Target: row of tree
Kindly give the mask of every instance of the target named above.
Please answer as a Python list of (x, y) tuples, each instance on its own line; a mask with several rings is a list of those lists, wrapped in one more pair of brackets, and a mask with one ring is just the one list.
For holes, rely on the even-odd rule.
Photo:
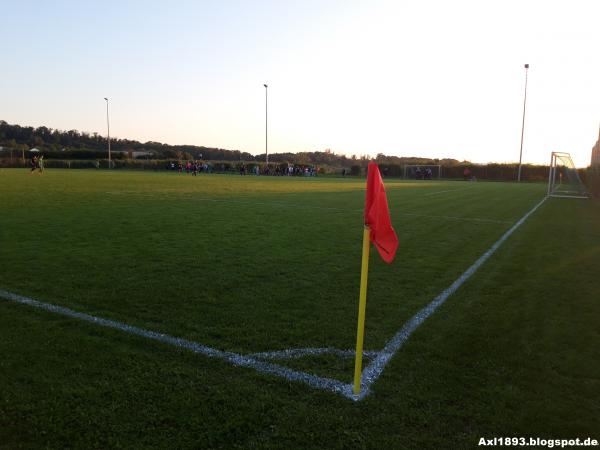
[[(46, 159), (107, 159), (108, 140), (97, 133), (80, 132), (76, 130), (65, 131), (42, 126), (37, 128), (10, 124), (0, 119), (0, 147), (16, 150), (17, 154), (35, 148), (43, 152)], [(149, 141), (144, 143), (127, 139), (111, 139), (112, 159), (126, 158), (129, 153), (142, 152), (146, 155), (140, 157), (163, 160), (184, 160), (201, 159), (215, 161), (264, 161), (265, 155), (255, 156), (247, 152), (200, 146), (186, 145), (171, 145)], [(363, 165), (370, 159), (367, 155), (357, 156), (339, 155), (329, 149), (322, 151), (291, 153), (277, 153), (269, 155), (269, 161), (283, 163), (288, 162), (300, 165), (313, 165), (346, 168), (357, 165)], [(379, 163), (400, 166), (406, 164), (441, 164), (447, 166), (460, 164), (459, 160), (387, 156), (381, 153), (375, 158)]]
[[(60, 130), (41, 126), (36, 128), (32, 127), (8, 124), (6, 121), (0, 120), (0, 146), (22, 151), (25, 146), (27, 151), (32, 148), (36, 148), (45, 153), (48, 158), (55, 157), (55, 153), (62, 152), (70, 152), (63, 155), (70, 158), (83, 159), (93, 159), (98, 157), (98, 152), (107, 153), (108, 143), (107, 138), (95, 132), (89, 133), (76, 130)], [(150, 141), (143, 143), (133, 140), (111, 138), (111, 148), (117, 156), (121, 152), (127, 154), (131, 152), (143, 152), (151, 154), (156, 158), (163, 159), (198, 159), (202, 154), (202, 158), (211, 159), (233, 160), (254, 159), (253, 155), (237, 150), (232, 151), (223, 149), (188, 145), (171, 145)]]

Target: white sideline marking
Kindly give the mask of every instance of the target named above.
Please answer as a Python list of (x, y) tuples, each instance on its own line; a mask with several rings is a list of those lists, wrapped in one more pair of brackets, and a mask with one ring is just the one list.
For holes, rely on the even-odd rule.
[(235, 366), (251, 368), (259, 372), (282, 377), (291, 381), (298, 381), (306, 383), (312, 387), (332, 391), (350, 398), (352, 397), (352, 385), (333, 379), (316, 376), (311, 374), (291, 369), (275, 364), (258, 360), (252, 357), (216, 349), (191, 341), (129, 325), (124, 323), (83, 313), (64, 307), (42, 302), (0, 289), (0, 297), (8, 300), (37, 308), (61, 315), (81, 320), (109, 328), (115, 329), (185, 349), (213, 358), (223, 359)]
[[(386, 344), (383, 350), (376, 352), (368, 352), (367, 356), (374, 356), (374, 360), (363, 371), (361, 381), (361, 393), (356, 396), (353, 392), (353, 385), (329, 378), (321, 377), (257, 359), (264, 358), (286, 359), (284, 355), (301, 355), (332, 353), (346, 356), (349, 351), (334, 349), (293, 349), (244, 355), (220, 350), (180, 338), (136, 327), (120, 322), (94, 316), (72, 310), (68, 308), (42, 302), (0, 289), (0, 297), (8, 300), (106, 327), (115, 329), (192, 351), (206, 356), (225, 360), (235, 366), (251, 368), (259, 372), (282, 377), (291, 381), (299, 381), (307, 384), (314, 388), (332, 391), (355, 401), (363, 400), (371, 392), (371, 386), (381, 375), (387, 364), (415, 330), (466, 281), (470, 278), (523, 223), (543, 204), (547, 197), (545, 197), (530, 210), (506, 232), (456, 280), (446, 289), (405, 323), (402, 327)], [(299, 356), (287, 356), (291, 358)]]
[(468, 280), (489, 257), (493, 255), (496, 251), (526, 220), (531, 215), (544, 203), (547, 197), (545, 197), (537, 204), (507, 231), (478, 259), (449, 287), (441, 293), (432, 301), (418, 312), (408, 321), (404, 325), (396, 334), (393, 338), (389, 340), (376, 358), (367, 366), (363, 372), (361, 380), (361, 386), (367, 393), (371, 386), (379, 377), (387, 364), (415, 330), (445, 302), (464, 282)]
[(465, 187), (463, 188), (454, 189), (448, 190), (438, 191), (424, 194), (424, 196), (431, 196), (445, 193), (452, 192), (461, 191), (470, 188)]
[(437, 215), (429, 215), (413, 213), (400, 213), (400, 215), (409, 216), (431, 218), (437, 218), (454, 220), (458, 220), (479, 222), (490, 223), (506, 224), (513, 223), (510, 221), (493, 219), (479, 218), (473, 218), (453, 216)]

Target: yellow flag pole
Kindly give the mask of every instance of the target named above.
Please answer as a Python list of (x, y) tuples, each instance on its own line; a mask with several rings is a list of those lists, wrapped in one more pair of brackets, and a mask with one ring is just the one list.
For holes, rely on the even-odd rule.
[(365, 224), (363, 235), (363, 242), (360, 286), (359, 307), (357, 333), (356, 353), (355, 360), (354, 383), (354, 393), (359, 395), (361, 388), (362, 360), (364, 334), (364, 328), (366, 308), (366, 300), (369, 258), (370, 242), (370, 232), (369, 227)]

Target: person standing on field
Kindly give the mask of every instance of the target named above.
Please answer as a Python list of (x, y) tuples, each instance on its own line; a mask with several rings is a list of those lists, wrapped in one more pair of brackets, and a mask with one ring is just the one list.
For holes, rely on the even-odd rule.
[(38, 167), (40, 175), (44, 170), (44, 159), (43, 155), (41, 155), (38, 160)]
[(34, 154), (31, 159), (30, 162), (30, 166), (31, 170), (30, 171), (30, 175), (36, 170), (37, 166), (37, 158)]

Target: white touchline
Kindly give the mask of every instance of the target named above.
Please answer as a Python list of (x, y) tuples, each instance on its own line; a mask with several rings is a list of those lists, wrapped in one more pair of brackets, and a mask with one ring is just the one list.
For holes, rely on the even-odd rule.
[(61, 315), (89, 322), (93, 324), (115, 329), (146, 338), (189, 350), (206, 356), (225, 360), (235, 366), (247, 367), (263, 373), (279, 376), (292, 381), (301, 381), (315, 388), (329, 390), (350, 397), (352, 390), (352, 386), (335, 379), (326, 378), (295, 370), (275, 364), (258, 360), (253, 357), (216, 349), (202, 344), (169, 335), (140, 328), (120, 322), (83, 313), (64, 307), (42, 302), (0, 289), (0, 297), (18, 303), (30, 306)]
[(507, 220), (503, 220), (480, 218), (474, 218), (454, 216), (438, 215), (429, 215), (413, 213), (400, 213), (400, 215), (407, 216), (421, 217), (428, 218), (435, 218), (453, 220), (471, 221), (478, 222), (488, 223), (505, 224), (513, 223)]
[(437, 191), (429, 193), (425, 193), (424, 196), (429, 196), (441, 194), (451, 192), (461, 191), (466, 189), (470, 189), (468, 187), (464, 187), (464, 188), (453, 189), (440, 191)]
[(353, 351), (326, 348), (306, 349), (291, 349), (245, 355), (219, 350), (191, 341), (129, 325), (125, 323), (94, 316), (64, 307), (42, 302), (0, 289), (0, 298), (102, 326), (115, 329), (192, 351), (209, 357), (222, 359), (236, 366), (251, 368), (259, 372), (282, 377), (291, 381), (302, 381), (314, 388), (332, 391), (355, 401), (363, 400), (370, 392), (371, 386), (381, 375), (386, 365), (416, 329), (466, 281), (467, 281), (519, 226), (545, 202), (546, 196), (507, 231), (449, 287), (407, 321), (399, 331), (389, 340), (381, 351), (368, 352), (368, 356), (375, 358), (363, 371), (361, 382), (361, 393), (356, 396), (353, 392), (353, 384), (329, 378), (321, 377), (260, 360), (261, 359), (288, 359), (294, 357), (324, 354), (328, 353), (346, 357)]
[(415, 330), (445, 302), (449, 296), (456, 292), (461, 285), (470, 278), (487, 259), (494, 254), (499, 247), (525, 222), (527, 218), (541, 206), (548, 197), (545, 197), (537, 204), (518, 221), (507, 231), (449, 287), (442, 292), (432, 301), (418, 312), (408, 321), (404, 325), (386, 344), (383, 349), (379, 354), (365, 369), (362, 374), (361, 383), (361, 387), (367, 392), (370, 387), (379, 377), (387, 364)]

